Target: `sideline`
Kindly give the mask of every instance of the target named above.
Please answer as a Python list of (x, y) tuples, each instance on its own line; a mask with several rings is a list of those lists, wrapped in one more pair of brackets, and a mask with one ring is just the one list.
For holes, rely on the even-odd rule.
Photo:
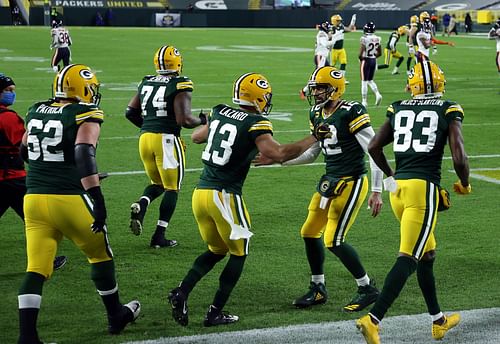
[[(179, 337), (161, 338), (154, 340), (127, 342), (123, 344), (194, 344), (198, 343), (209, 344), (229, 343), (234, 344), (274, 344), (278, 343), (297, 344), (355, 344), (364, 343), (362, 335), (355, 329), (355, 320), (300, 325), (242, 331), (238, 331)], [(457, 327), (449, 331), (440, 343), (489, 344), (500, 343), (500, 328), (497, 323), (500, 316), (500, 308), (489, 308), (476, 310), (460, 311), (462, 319)], [(431, 335), (431, 321), (428, 314), (389, 317), (383, 320), (381, 327), (381, 342), (393, 344), (406, 343), (429, 343), (433, 342)]]

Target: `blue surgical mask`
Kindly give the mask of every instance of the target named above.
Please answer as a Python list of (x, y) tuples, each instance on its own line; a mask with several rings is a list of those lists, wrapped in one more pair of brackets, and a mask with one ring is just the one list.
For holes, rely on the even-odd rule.
[(4, 91), (1, 95), (0, 99), (0, 103), (7, 106), (14, 104), (16, 96), (16, 93), (14, 92)]

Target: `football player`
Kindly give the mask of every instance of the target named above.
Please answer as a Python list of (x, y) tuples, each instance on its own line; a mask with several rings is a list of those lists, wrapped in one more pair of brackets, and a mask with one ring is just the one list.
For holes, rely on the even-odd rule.
[[(378, 292), (374, 282), (367, 274), (355, 249), (345, 242), (346, 236), (352, 226), (367, 195), (369, 186), (365, 164), (365, 155), (369, 143), (374, 134), (366, 108), (360, 102), (343, 100), (342, 96), (345, 91), (345, 79), (342, 72), (333, 67), (323, 67), (314, 71), (309, 80), (310, 94), (309, 101), (312, 106), (310, 110), (310, 122), (311, 130), (324, 127), (327, 135), (298, 158), (288, 161), (283, 165), (293, 165), (313, 162), (322, 151), (326, 164), (326, 171), (319, 181), (308, 207), (308, 215), (301, 229), (301, 236), (304, 241), (306, 254), (311, 272), (311, 279), (309, 289), (304, 295), (296, 299), (293, 303), (298, 309), (325, 303), (328, 297), (325, 281), (324, 268), (324, 247), (337, 256), (356, 281), (357, 291), (352, 299), (342, 309), (347, 312), (358, 312), (377, 300)], [(371, 194), (368, 200), (372, 216), (377, 216), (381, 210), (382, 173), (378, 167), (370, 161), (371, 173)]]
[(377, 106), (381, 103), (382, 97), (374, 80), (373, 81), (377, 65), (376, 59), (381, 55), (381, 49), (380, 44), (381, 38), (375, 34), (375, 24), (370, 21), (364, 25), (363, 30), (364, 34), (360, 39), (360, 48), (358, 56), (360, 61), (361, 85), (362, 105), (367, 108), (367, 101), (368, 85), (374, 93), (376, 97), (375, 104)]
[(126, 112), (126, 117), (135, 125), (140, 128), (139, 151), (146, 173), (150, 180), (150, 184), (144, 190), (138, 201), (131, 204), (130, 230), (136, 235), (141, 235), (143, 228), (143, 222), (147, 209), (151, 202), (161, 196), (159, 216), (155, 230), (149, 245), (154, 248), (175, 247), (178, 241), (166, 239), (165, 233), (175, 210), (179, 191), (183, 180), (185, 169), (185, 144), (180, 136), (181, 128), (193, 128), (206, 123), (206, 115), (202, 114), (198, 117), (194, 117), (191, 112), (191, 96), (193, 89), (193, 82), (187, 77), (180, 75), (183, 67), (183, 61), (180, 52), (175, 47), (166, 45), (157, 50), (153, 59), (157, 74), (145, 76), (138, 87), (138, 91), (129, 102)]
[(71, 58), (71, 52), (70, 48), (72, 41), (68, 31), (62, 24), (63, 24), (61, 19), (54, 19), (52, 22), (52, 26), (51, 33), (52, 41), (50, 47), (51, 50), (55, 49), (52, 57), (51, 64), (52, 69), (57, 73), (60, 69), (59, 64), (62, 60), (64, 67), (69, 65)]
[(430, 17), (427, 12), (423, 12), (428, 14), (425, 16), (421, 16), (422, 20), (421, 21), (420, 31), (416, 35), (416, 39), (418, 47), (418, 50), (416, 54), (416, 61), (418, 62), (424, 59), (429, 59), (429, 48), (432, 47), (433, 49), (433, 54), (437, 54), (436, 44), (453, 46), (456, 45), (452, 42), (439, 40), (434, 37), (434, 33), (433, 25), (431, 21)]
[[(461, 130), (464, 113), (460, 105), (452, 101), (441, 99), (445, 89), (445, 78), (443, 73), (435, 63), (425, 60), (416, 64), (408, 80), (408, 87), (413, 99), (396, 101), (387, 108), (387, 119), (369, 145), (369, 154), (376, 163), (388, 177), (384, 181), (385, 189), (390, 192), (390, 200), (393, 211), (400, 224), (400, 242), (399, 253), (395, 263), (386, 278), (380, 296), (368, 314), (357, 320), (357, 326), (364, 336), (367, 343), (374, 344), (380, 343), (379, 332), (379, 323), (402, 290), (409, 277), (416, 271), (418, 283), (421, 290), (432, 321), (432, 338), (440, 341), (449, 330), (459, 323), (461, 315), (457, 313), (445, 316), (438, 305), (433, 267), (436, 255), (436, 243), (434, 231), (437, 220), (437, 211), (450, 203), (447, 192), (440, 187), (441, 179), (441, 168), (445, 145), (449, 142), (454, 168), (459, 180), (452, 186), (455, 192), (462, 195), (469, 194), (471, 190), (468, 159), (464, 147)], [(383, 153), (383, 147), (392, 144), (395, 158), (396, 170), (392, 169)]]
[(500, 19), (499, 19), (490, 30), (488, 34), (488, 38), (491, 40), (495, 39), (496, 41), (496, 58), (495, 60), (498, 72), (500, 73)]
[(54, 99), (36, 103), (29, 109), (26, 117), (27, 129), (23, 137), (21, 149), (28, 158), (30, 168), (27, 174), (27, 191), (24, 201), (27, 254), (27, 271), (20, 288), (18, 297), (20, 330), (18, 343), (27, 344), (40, 343), (36, 325), (42, 299), (43, 284), (53, 273), (53, 261), (59, 242), (65, 237), (72, 241), (86, 256), (91, 268), (91, 277), (106, 309), (108, 320), (108, 333), (117, 335), (140, 314), (140, 303), (136, 299), (124, 305), (120, 302), (115, 274), (115, 267), (106, 227), (107, 214), (104, 197), (100, 188), (96, 158), (96, 147), (104, 115), (98, 106), (100, 98), (99, 82), (90, 68), (80, 64), (72, 64), (62, 69), (56, 76), (53, 83)]
[[(332, 35), (332, 27), (330, 23), (324, 22), (318, 26), (318, 32), (316, 36), (315, 54), (314, 57), (315, 69), (321, 67), (330, 65), (330, 55), (332, 48), (335, 42)], [(307, 84), (300, 92), (301, 99), (305, 100), (308, 89)]]
[[(332, 50), (332, 54), (331, 65), (335, 67), (338, 61), (340, 71), (345, 77), (346, 71), (347, 59), (347, 55), (344, 46), (344, 32), (351, 32), (356, 30), (355, 23), (355, 19), (354, 15), (348, 27), (344, 26), (342, 17), (338, 14), (334, 14), (336, 15), (331, 16), (331, 23), (333, 26), (333, 30), (335, 43)], [(346, 79), (346, 84), (350, 83)]]
[(410, 24), (407, 24), (408, 29), (407, 44), (408, 49), (407, 66), (407, 74), (409, 76), (412, 64), (415, 60), (416, 49), (418, 49), (418, 47), (416, 39), (416, 35), (420, 28), (419, 20), (418, 16), (414, 15), (410, 17)]
[(383, 69), (388, 68), (391, 62), (392, 58), (397, 58), (398, 60), (395, 67), (393, 68), (392, 75), (399, 74), (399, 66), (403, 63), (404, 59), (403, 55), (397, 50), (396, 46), (400, 38), (408, 33), (408, 27), (404, 25), (398, 28), (391, 33), (385, 49), (384, 50), (384, 64), (378, 65), (378, 69)]
[(238, 321), (239, 317), (222, 311), (241, 275), (249, 248), (249, 242), (252, 235), (250, 217), (243, 199), (242, 190), (252, 160), (258, 151), (272, 161), (281, 162), (297, 157), (317, 140), (311, 135), (298, 142), (281, 145), (273, 139), (273, 127), (267, 116), (271, 110), (272, 88), (266, 77), (257, 73), (245, 73), (235, 80), (233, 87), (233, 102), (239, 107), (231, 107), (222, 103), (212, 108), (208, 124), (196, 129), (191, 136), (194, 143), (206, 143), (202, 156), (204, 168), (192, 198), (193, 212), (202, 238), (209, 248), (194, 260), (193, 265), (177, 288), (170, 291), (168, 298), (172, 308), (172, 315), (175, 321), (185, 327), (188, 323), (188, 311), (187, 300), (195, 285), (221, 261), (229, 254), (229, 258), (219, 277), (219, 287), (204, 319), (204, 326), (213, 326), (229, 324)]

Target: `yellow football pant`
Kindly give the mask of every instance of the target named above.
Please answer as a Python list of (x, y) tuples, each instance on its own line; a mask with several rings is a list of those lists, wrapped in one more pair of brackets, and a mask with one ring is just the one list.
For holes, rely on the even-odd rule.
[(390, 198), (391, 206), (396, 217), (400, 222), (400, 252), (419, 259), (427, 252), (436, 249), (436, 243), (434, 233), (437, 218), (438, 196), (438, 188), (434, 183), (419, 179), (410, 179), (408, 180), (397, 180), (398, 188), (396, 192), (390, 194)]
[(347, 56), (346, 52), (344, 48), (340, 49), (334, 49), (332, 50), (332, 54), (331, 65), (334, 66), (336, 65), (337, 61), (341, 64), (347, 64)]
[[(150, 133), (146, 132), (141, 134), (139, 141), (139, 152), (146, 173), (150, 179), (152, 184), (163, 186), (164, 189), (176, 191), (180, 190), (185, 171), (185, 145), (183, 141), (180, 137), (173, 137), (168, 145), (165, 142), (165, 134), (159, 133)], [(164, 157), (165, 149), (170, 149), (174, 160), (178, 163), (178, 167), (168, 168), (164, 168)]]
[[(208, 249), (215, 254), (224, 255), (228, 252), (232, 255), (243, 256), (248, 254), (248, 249), (249, 239), (230, 240), (231, 229), (230, 225), (223, 216), (220, 209), (214, 201), (214, 197), (218, 198), (220, 202), (223, 202), (222, 192), (211, 189), (195, 189), (192, 198), (192, 207), (195, 218), (198, 224), (200, 234), (204, 242), (208, 245)], [(250, 218), (246, 206), (241, 195), (233, 194), (229, 193), (230, 198), (230, 202), (229, 206), (235, 223), (241, 225), (245, 224), (249, 229), (251, 225)]]
[(354, 222), (361, 207), (368, 193), (368, 178), (364, 176), (356, 180), (347, 182), (347, 184), (341, 195), (330, 199), (327, 204), (325, 209), (320, 208), (321, 195), (317, 192), (313, 195), (308, 208), (309, 213), (306, 220), (301, 229), (301, 236), (304, 238), (319, 238), (324, 234), (324, 245), (329, 248), (340, 245), (344, 240), (349, 230)]
[(64, 236), (71, 240), (86, 255), (89, 263), (97, 263), (111, 260), (113, 256), (106, 233), (92, 233), (91, 226), (94, 220), (91, 210), (93, 206), (88, 195), (26, 194), (24, 200), (24, 206), (28, 263), (26, 272), (35, 272), (49, 278), (53, 271), (53, 261), (56, 254), (58, 244)]

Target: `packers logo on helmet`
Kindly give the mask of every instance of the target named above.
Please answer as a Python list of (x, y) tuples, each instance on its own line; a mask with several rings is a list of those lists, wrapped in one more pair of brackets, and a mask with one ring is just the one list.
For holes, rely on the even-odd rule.
[(179, 51), (175, 47), (171, 46), (161, 46), (156, 52), (154, 56), (154, 63), (157, 73), (162, 74), (170, 74), (174, 73), (181, 74), (183, 65), (182, 57)]
[(423, 23), (425, 19), (429, 19), (430, 20), (431, 18), (428, 12), (426, 11), (424, 11), (420, 13), (419, 16), (420, 23)]
[(413, 97), (436, 97), (440, 96), (444, 93), (445, 89), (446, 80), (443, 72), (438, 65), (430, 61), (423, 61), (415, 65), (412, 69), (408, 77), (408, 86), (407, 86)]
[(241, 76), (234, 82), (233, 89), (233, 103), (243, 106), (253, 107), (258, 114), (268, 114), (271, 110), (272, 106), (271, 102), (272, 96), (272, 88), (267, 78), (260, 74), (256, 73), (246, 73)]
[(72, 64), (63, 68), (55, 77), (53, 84), (53, 93), (55, 98), (67, 99), (71, 99), (86, 103), (92, 103), (98, 106), (101, 96), (99, 92), (99, 88), (100, 84), (95, 75), (89, 67), (81, 64)]
[[(338, 70), (334, 67), (328, 66), (317, 68), (314, 72), (313, 72), (308, 83), (309, 91), (308, 102), (309, 100), (310, 105), (318, 104), (318, 100), (321, 103), (325, 103), (329, 100), (337, 100), (345, 93), (345, 79), (343, 73)], [(323, 88), (326, 90), (320, 93), (313, 91), (317, 88)], [(326, 94), (326, 99), (322, 96)]]
[(337, 14), (332, 16), (331, 17), (331, 24), (335, 26), (337, 26), (341, 24), (343, 19), (342, 18), (339, 14)]

